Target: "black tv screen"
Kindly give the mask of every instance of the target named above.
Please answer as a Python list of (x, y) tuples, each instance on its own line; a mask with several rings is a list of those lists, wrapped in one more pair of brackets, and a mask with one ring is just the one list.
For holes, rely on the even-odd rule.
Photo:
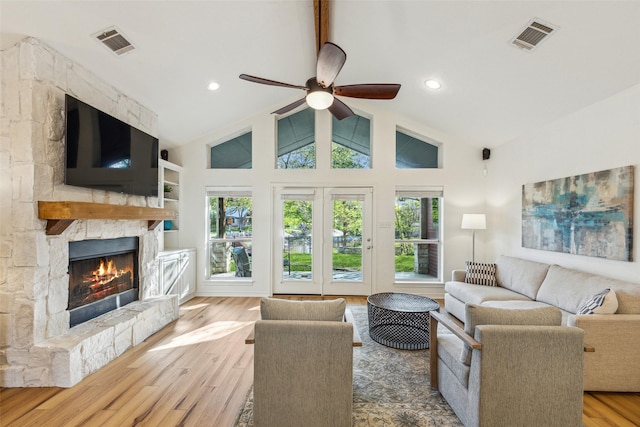
[(139, 130), (67, 94), (65, 98), (66, 120), (66, 153), (65, 184), (69, 185), (143, 196), (158, 196), (158, 139)]

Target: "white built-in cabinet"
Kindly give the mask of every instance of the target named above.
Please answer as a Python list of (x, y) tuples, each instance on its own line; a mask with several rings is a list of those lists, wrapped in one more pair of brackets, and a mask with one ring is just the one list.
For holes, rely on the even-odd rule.
[(159, 206), (176, 212), (176, 219), (169, 222), (165, 220), (159, 239), (159, 282), (165, 295), (174, 294), (179, 295), (181, 304), (195, 296), (196, 288), (196, 249), (182, 249), (180, 245), (181, 211), (182, 207), (181, 196), (181, 183), (182, 167), (167, 161), (159, 159)]
[(195, 296), (196, 288), (196, 253), (195, 249), (182, 249), (178, 250), (165, 251), (159, 253), (159, 281), (164, 295), (179, 295), (181, 304), (187, 301)]
[[(180, 198), (181, 191), (180, 187), (182, 171), (182, 167), (161, 159), (159, 161), (159, 205), (161, 207), (175, 211), (177, 215), (176, 219), (171, 221), (164, 221), (160, 241), (160, 248), (167, 250), (180, 248), (180, 229), (181, 217), (180, 215), (182, 206)], [(166, 189), (170, 191), (163, 191)]]

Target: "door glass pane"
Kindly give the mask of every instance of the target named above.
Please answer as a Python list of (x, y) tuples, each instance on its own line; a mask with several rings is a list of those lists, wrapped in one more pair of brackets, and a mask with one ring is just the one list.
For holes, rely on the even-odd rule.
[(333, 280), (345, 280), (362, 281), (362, 228), (363, 202), (359, 200), (333, 200), (333, 227), (332, 234), (333, 238), (332, 263)]
[(312, 214), (313, 202), (305, 200), (283, 200), (283, 227), (284, 231), (283, 246), (283, 279), (312, 280)]

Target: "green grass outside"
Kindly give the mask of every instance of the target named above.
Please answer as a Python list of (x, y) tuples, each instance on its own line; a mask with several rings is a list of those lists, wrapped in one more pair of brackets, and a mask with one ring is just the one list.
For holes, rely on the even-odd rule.
[(395, 272), (414, 272), (414, 255), (395, 255)]
[[(361, 267), (361, 256), (358, 254), (343, 254), (333, 253), (333, 262), (334, 268), (340, 268), (354, 270), (359, 270)], [(311, 254), (307, 254), (291, 253), (291, 271), (311, 271)], [(413, 255), (399, 255), (395, 257), (395, 264), (396, 272), (412, 272), (414, 268), (414, 259)], [(288, 255), (287, 253), (283, 254), (283, 258), (286, 262)], [(288, 271), (288, 267), (285, 263), (284, 269)]]

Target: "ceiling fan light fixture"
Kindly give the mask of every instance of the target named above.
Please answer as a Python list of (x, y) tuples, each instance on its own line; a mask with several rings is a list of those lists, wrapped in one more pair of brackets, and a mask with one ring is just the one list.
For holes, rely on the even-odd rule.
[(334, 98), (332, 94), (326, 91), (319, 90), (321, 91), (313, 91), (308, 93), (306, 97), (306, 101), (309, 106), (314, 109), (319, 110), (326, 109), (333, 104)]

